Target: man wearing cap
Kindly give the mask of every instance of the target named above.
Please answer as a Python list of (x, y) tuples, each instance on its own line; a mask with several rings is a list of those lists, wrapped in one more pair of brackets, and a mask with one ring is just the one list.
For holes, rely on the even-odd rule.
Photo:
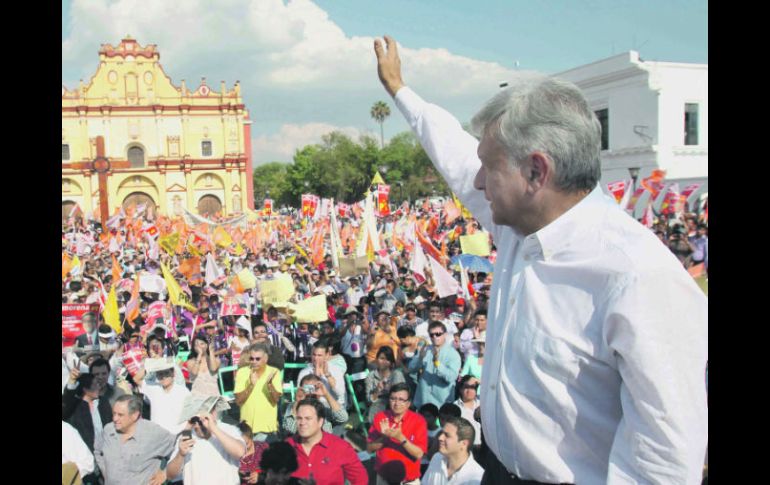
[(208, 410), (210, 398), (190, 395), (184, 403), (186, 409), (195, 409), (195, 416), (190, 416), (184, 423), (184, 429), (192, 431), (191, 435), (181, 434), (177, 440), (177, 445), (167, 468), (167, 475), (170, 479), (183, 478), (185, 485), (208, 484), (237, 485), (241, 483), (238, 471), (240, 460), (246, 452), (246, 445), (238, 428), (219, 420), (219, 413), (230, 407), (220, 398), (211, 410)]
[[(145, 359), (145, 368), (153, 369), (147, 373), (143, 368), (133, 377), (140, 391), (150, 403), (151, 415), (150, 420), (173, 434), (180, 432), (184, 425), (180, 423), (180, 417), (185, 399), (189, 396), (190, 392), (185, 385), (175, 382), (175, 365), (173, 359)], [(145, 376), (150, 373), (154, 375), (156, 384), (146, 383)]]
[(397, 330), (391, 322), (391, 317), (389, 313), (382, 310), (376, 314), (377, 321), (375, 331), (368, 336), (367, 343), (367, 350), (366, 358), (369, 366), (373, 366), (375, 361), (378, 350), (384, 345), (391, 347), (395, 355), (399, 355), (398, 351), (400, 344), (400, 340), (397, 335)]
[(363, 291), (360, 287), (358, 278), (350, 278), (350, 286), (345, 292), (345, 296), (347, 304), (354, 307), (359, 305), (360, 301), (365, 295)]

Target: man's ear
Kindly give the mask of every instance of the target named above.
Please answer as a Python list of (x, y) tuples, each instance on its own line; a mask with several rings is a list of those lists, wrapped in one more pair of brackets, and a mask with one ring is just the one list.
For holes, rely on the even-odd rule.
[(553, 167), (549, 157), (541, 152), (533, 152), (528, 159), (528, 165), (525, 169), (525, 173), (524, 173), (531, 190), (536, 191), (545, 186), (548, 180), (552, 179), (553, 173)]

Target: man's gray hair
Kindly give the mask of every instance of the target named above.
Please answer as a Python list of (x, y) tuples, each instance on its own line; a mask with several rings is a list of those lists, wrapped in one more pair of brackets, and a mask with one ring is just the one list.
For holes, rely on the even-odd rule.
[(268, 348), (264, 343), (254, 343), (248, 347), (248, 353), (257, 352), (262, 352), (266, 355), (269, 355)]
[(508, 150), (515, 168), (535, 151), (543, 152), (553, 160), (555, 165), (554, 185), (561, 190), (569, 192), (594, 189), (601, 176), (600, 156), (601, 146), (601, 125), (580, 90), (570, 82), (536, 73), (520, 73), (509, 86), (491, 98), (471, 120), (471, 131), (480, 138), (488, 127), (499, 121), (496, 133), (489, 133)]
[(132, 394), (124, 394), (117, 398), (115, 402), (126, 402), (127, 404), (129, 414), (133, 414), (138, 412), (141, 413), (143, 404), (142, 400), (139, 396)]

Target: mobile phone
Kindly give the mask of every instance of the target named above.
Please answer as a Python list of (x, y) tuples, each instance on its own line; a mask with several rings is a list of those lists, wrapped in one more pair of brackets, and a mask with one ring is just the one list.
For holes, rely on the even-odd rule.
[(180, 434), (183, 440), (184, 439), (190, 439), (192, 436), (192, 430), (183, 430)]

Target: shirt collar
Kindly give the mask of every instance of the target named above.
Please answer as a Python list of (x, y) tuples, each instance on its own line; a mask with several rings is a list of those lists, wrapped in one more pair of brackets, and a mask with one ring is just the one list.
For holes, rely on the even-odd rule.
[(547, 261), (555, 255), (569, 247), (578, 236), (592, 230), (596, 220), (592, 215), (599, 210), (606, 210), (606, 199), (598, 184), (589, 194), (555, 220), (535, 233), (523, 239), (523, 248), (526, 257), (532, 253), (541, 252), (543, 260)]

